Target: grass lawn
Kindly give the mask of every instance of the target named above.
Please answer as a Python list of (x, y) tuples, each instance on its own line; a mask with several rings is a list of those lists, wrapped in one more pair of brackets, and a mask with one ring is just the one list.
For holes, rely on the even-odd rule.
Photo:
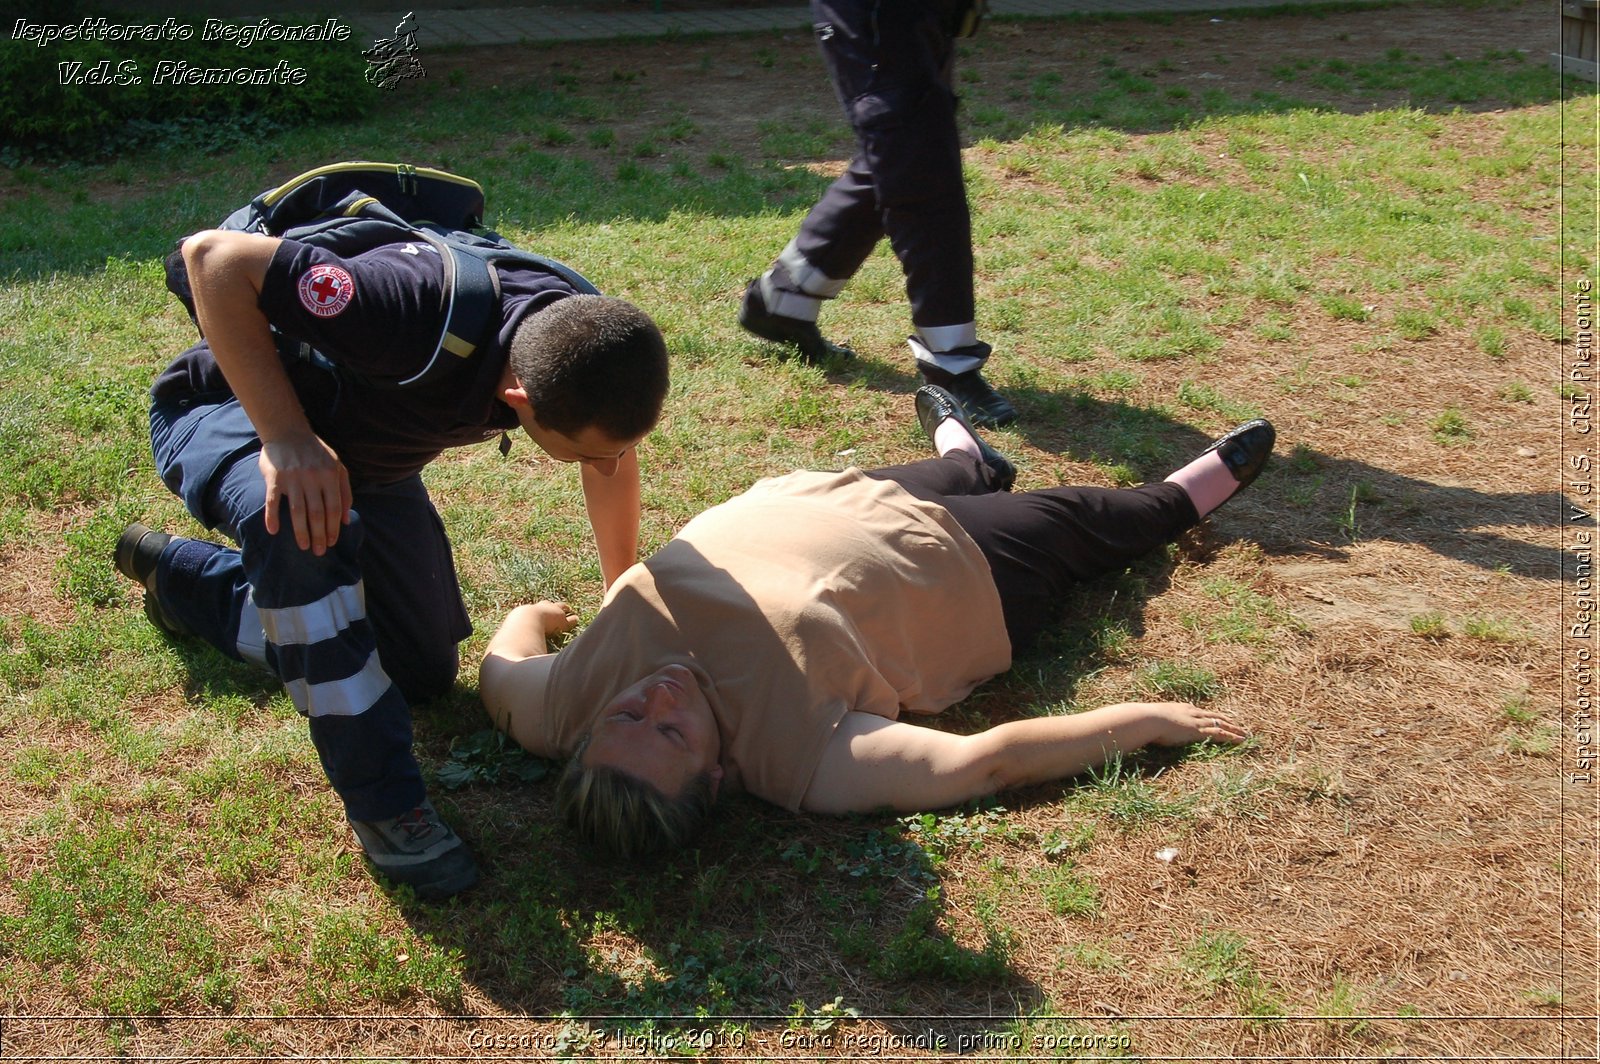
[(1595, 1045), (1593, 790), (1564, 786), (1571, 735), (1562, 729), (1563, 411), (1586, 393), (1566, 378), (1572, 293), (1595, 274), (1596, 96), (1548, 68), (1553, 16), (1535, 4), (1494, 2), (1234, 17), (990, 22), (960, 59), (982, 335), (997, 348), (990, 375), (1023, 417), (991, 440), (1018, 462), (1020, 487), (1153, 480), (1240, 419), (1272, 417), (1280, 453), (1255, 487), (1178, 545), (1075, 594), (1057, 634), (934, 726), (958, 729), (1138, 698), (1201, 700), (1252, 724), (1245, 747), (1135, 756), (1079, 779), (922, 816), (820, 820), (733, 798), (700, 848), (645, 868), (597, 864), (552, 822), (550, 768), (486, 735), (472, 666), (510, 605), (562, 597), (592, 617), (601, 587), (574, 469), (543, 460), (528, 440), (447, 454), (426, 476), (451, 535), (475, 631), (455, 693), (416, 710), (418, 750), (442, 809), (476, 848), (485, 882), (449, 904), (424, 905), (373, 882), (289, 700), (265, 676), (153, 630), (108, 554), (128, 520), (200, 534), (151, 470), (144, 390), (193, 330), (163, 284), (160, 256), (264, 187), (335, 158), (391, 158), (454, 169), (484, 183), (496, 227), (650, 311), (669, 337), (674, 380), (664, 420), (642, 448), (647, 551), (696, 513), (769, 474), (920, 457), (901, 271), (882, 247), (823, 320), (861, 358), (825, 369), (785, 362), (735, 325), (738, 293), (780, 248), (851, 149), (813, 45), (801, 34), (439, 53), (359, 124), (275, 132), (205, 157), (157, 146), (101, 163), (0, 168), (0, 843), (0, 1054), (412, 1059), (582, 1056), (1091, 1058), (1552, 1056)]

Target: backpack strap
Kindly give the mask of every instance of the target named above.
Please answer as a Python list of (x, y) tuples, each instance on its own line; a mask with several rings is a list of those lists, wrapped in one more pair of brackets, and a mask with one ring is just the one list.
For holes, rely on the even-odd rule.
[(444, 269), (445, 320), (439, 340), (429, 361), (417, 374), (399, 382), (399, 388), (425, 382), (449, 366), (448, 360), (441, 362), (443, 355), (465, 360), (473, 356), (499, 309), (500, 289), (497, 275), (488, 262), (476, 256), (463, 254), (449, 240), (418, 228), (417, 233), (439, 253)]
[[(498, 234), (482, 229), (483, 191), (476, 182), (447, 172), (397, 163), (350, 161), (319, 167), (263, 192), (223, 220), (218, 228), (286, 237), (348, 256), (383, 245), (409, 241), (425, 241), (439, 254), (443, 267), (443, 325), (431, 356), (420, 371), (403, 381), (374, 383), (375, 387), (393, 388), (428, 383), (476, 354), (498, 319), (501, 294), (497, 264), (529, 265), (555, 274), (580, 294), (598, 294), (598, 289), (576, 271), (555, 260), (509, 246)], [(180, 249), (166, 258), (167, 285), (199, 325)], [(278, 336), (281, 353), (345, 374), (309, 345)]]
[(601, 295), (599, 289), (576, 270), (557, 260), (540, 254), (513, 248), (509, 253), (497, 254), (494, 259), (498, 262), (510, 262), (532, 265), (546, 270), (560, 277), (575, 289), (576, 293), (590, 295)]
[[(501, 291), (496, 263), (529, 265), (552, 272), (581, 294), (599, 294), (598, 289), (577, 271), (554, 259), (507, 246), (495, 233), (487, 237), (427, 222), (410, 222), (380, 200), (357, 189), (324, 206), (319, 218), (285, 231), (282, 235), (318, 246), (334, 246), (344, 255), (410, 238), (426, 242), (439, 254), (443, 267), (444, 325), (427, 364), (411, 377), (382, 387), (405, 387), (429, 383), (477, 352), (499, 315)], [(304, 178), (370, 164), (346, 164), (317, 171), (263, 194), (224, 223), (224, 227), (263, 230), (260, 219), (264, 208), (283, 205), (270, 197), (282, 197), (286, 190), (303, 188)], [(307, 344), (284, 344), (283, 352), (328, 369), (334, 365)], [(188, 295), (186, 275), (175, 288), (172, 261), (168, 261), (168, 286), (182, 298)], [(182, 267), (181, 256), (176, 253), (169, 258)]]
[(496, 263), (513, 263), (537, 266), (555, 274), (581, 294), (598, 295), (599, 289), (575, 270), (551, 258), (518, 249), (496, 248), (465, 243), (454, 238), (454, 233), (438, 233), (418, 228), (417, 233), (439, 252), (445, 268), (445, 323), (437, 346), (427, 365), (415, 375), (400, 382), (398, 386), (405, 387), (427, 382), (451, 365), (445, 354), (463, 360), (473, 356), (499, 312), (501, 291)]

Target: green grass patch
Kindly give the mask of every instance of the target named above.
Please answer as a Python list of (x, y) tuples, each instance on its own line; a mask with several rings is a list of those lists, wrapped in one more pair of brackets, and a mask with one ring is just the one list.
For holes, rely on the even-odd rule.
[(910, 836), (932, 860), (936, 867), (957, 855), (982, 853), (986, 846), (997, 840), (1009, 840), (1015, 836), (1004, 816), (1004, 811), (995, 807), (969, 812), (958, 812), (946, 814), (923, 813), (901, 820)]
[(1326, 313), (1335, 320), (1363, 322), (1370, 318), (1370, 312), (1366, 306), (1354, 299), (1344, 296), (1331, 295), (1320, 297), (1318, 301)]
[[(1214, 577), (1201, 582), (1201, 590), (1218, 604), (1218, 608), (1211, 608), (1199, 613), (1184, 613), (1183, 620), (1184, 626), (1203, 633), (1207, 642), (1262, 644), (1269, 643), (1278, 629), (1297, 627), (1297, 622), (1270, 598), (1234, 580), (1224, 577)], [(1214, 686), (1196, 677), (1195, 688), (1213, 692), (1202, 697), (1213, 697)]]
[(1081, 813), (1103, 817), (1121, 828), (1133, 830), (1159, 822), (1184, 819), (1192, 813), (1193, 801), (1189, 796), (1168, 794), (1137, 771), (1132, 762), (1117, 756), (1102, 767), (1091, 769), (1087, 774), (1087, 781), (1073, 790), (1068, 799), (1069, 807)]
[(1050, 914), (1060, 917), (1085, 917), (1094, 915), (1100, 911), (1099, 892), (1093, 882), (1068, 863), (1052, 867), (1035, 875), (1035, 886), (1039, 891)]
[(1527, 636), (1519, 626), (1504, 618), (1488, 616), (1470, 616), (1462, 620), (1461, 627), (1463, 634), (1470, 638), (1492, 643), (1517, 643), (1526, 641)]
[(1519, 381), (1513, 381), (1504, 386), (1497, 392), (1497, 396), (1507, 403), (1534, 403), (1536, 398), (1533, 390), (1526, 385)]
[(1409, 620), (1409, 626), (1414, 635), (1430, 639), (1441, 639), (1447, 637), (1450, 633), (1450, 628), (1446, 619), (1443, 614), (1435, 611), (1431, 611), (1426, 613), (1413, 616)]
[(1192, 409), (1215, 413), (1230, 422), (1238, 423), (1260, 417), (1262, 412), (1256, 405), (1229, 400), (1214, 387), (1194, 381), (1185, 381), (1178, 387), (1178, 400)]
[(333, 910), (316, 919), (310, 933), (307, 980), (307, 1004), (318, 1009), (337, 1009), (360, 1003), (395, 1003), (423, 996), (436, 1002), (445, 1010), (458, 1011), (462, 1008), (461, 955), (437, 947), (431, 940), (413, 933), (387, 934), (372, 926), (369, 913)]
[(937, 924), (941, 898), (941, 888), (930, 887), (925, 896), (910, 913), (904, 925), (888, 942), (872, 965), (873, 972), (883, 977), (903, 981), (926, 979), (959, 984), (976, 984), (1004, 977), (1012, 948), (1012, 936), (1001, 930), (987, 929), (981, 949), (974, 951), (961, 946), (939, 931)]
[(167, 1011), (227, 1009), (234, 1003), (237, 976), (207, 917), (190, 903), (168, 899), (164, 884), (187, 874), (171, 830), (145, 818), (119, 824), (103, 814), (86, 830), (70, 830), (54, 845), (49, 863), (17, 886), (21, 914), (0, 916), (0, 953), (52, 971), (61, 984), (94, 1009), (119, 1016)]
[(1220, 694), (1223, 686), (1214, 673), (1202, 666), (1180, 662), (1157, 661), (1145, 664), (1135, 673), (1134, 682), (1140, 692), (1151, 697), (1194, 702), (1206, 700)]
[(1511, 723), (1519, 725), (1526, 725), (1531, 724), (1541, 719), (1540, 715), (1530, 708), (1530, 703), (1527, 695), (1523, 694), (1507, 698), (1502, 706), (1502, 712)]
[(1241, 1014), (1266, 1018), (1282, 1015), (1287, 1009), (1281, 993), (1259, 974), (1247, 942), (1241, 935), (1230, 931), (1213, 931), (1202, 934), (1185, 948), (1178, 966), (1198, 992), (1223, 993), (1233, 1000)]

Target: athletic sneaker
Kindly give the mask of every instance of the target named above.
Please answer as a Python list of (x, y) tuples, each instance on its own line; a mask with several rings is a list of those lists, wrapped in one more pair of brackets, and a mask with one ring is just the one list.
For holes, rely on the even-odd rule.
[(467, 889), (477, 883), (478, 873), (474, 859), (463, 841), (442, 819), (426, 798), (419, 806), (393, 819), (369, 821), (350, 820), (351, 825), (367, 856), (379, 873), (391, 882), (411, 886), (420, 900), (442, 900)]

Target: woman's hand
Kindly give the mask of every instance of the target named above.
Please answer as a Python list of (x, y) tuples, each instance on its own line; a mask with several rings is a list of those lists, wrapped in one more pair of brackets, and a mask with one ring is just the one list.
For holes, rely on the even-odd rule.
[(577, 625), (578, 617), (567, 603), (542, 600), (533, 604), (529, 608), (534, 615), (536, 622), (547, 637), (552, 635), (567, 632)]
[(1248, 731), (1227, 717), (1211, 709), (1202, 709), (1190, 703), (1144, 703), (1144, 708), (1156, 725), (1156, 732), (1151, 741), (1155, 745), (1174, 746), (1205, 740), (1233, 744), (1241, 742), (1248, 737)]

